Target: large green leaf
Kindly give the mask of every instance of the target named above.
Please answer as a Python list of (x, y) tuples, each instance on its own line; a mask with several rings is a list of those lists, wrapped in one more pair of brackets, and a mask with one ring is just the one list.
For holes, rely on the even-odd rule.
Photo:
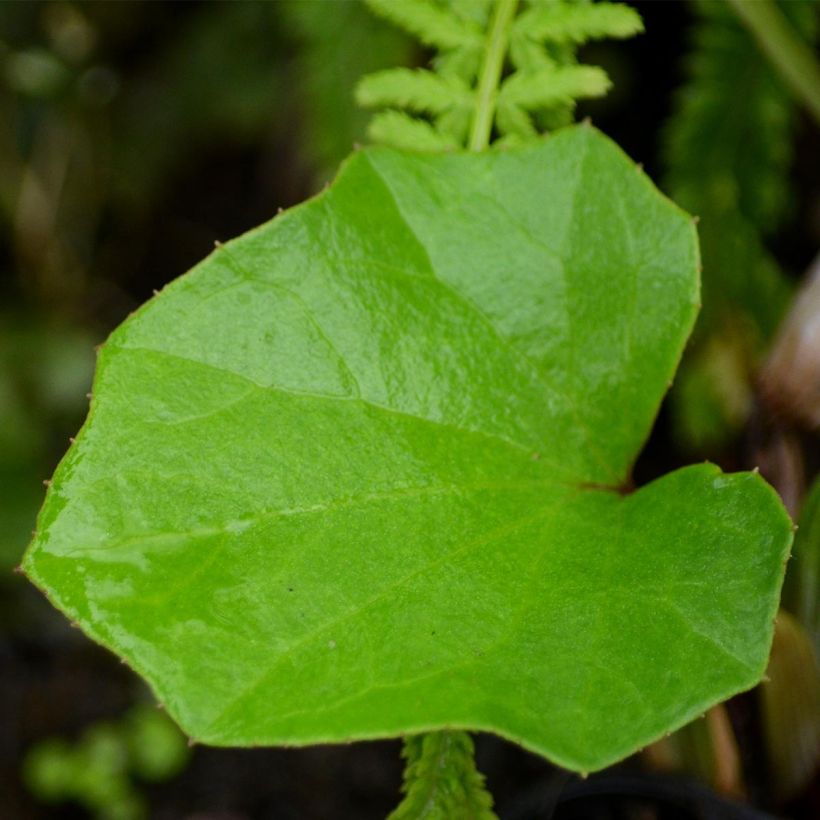
[(695, 228), (612, 143), (590, 127), (579, 126), (523, 150), (479, 155), (413, 156), (378, 148), (353, 156), (328, 192), (223, 247), (124, 323), (101, 349), (90, 418), (56, 475), (24, 566), (30, 577), (95, 639), (115, 650), (148, 679), (171, 713), (194, 738), (214, 744), (301, 744), (377, 737), (444, 727), (490, 729), (573, 769), (599, 768), (691, 719), (714, 702), (754, 684), (763, 672), (791, 529), (775, 493), (755, 474), (724, 475), (708, 464), (681, 470), (627, 495), (628, 474), (674, 371), (698, 306)]

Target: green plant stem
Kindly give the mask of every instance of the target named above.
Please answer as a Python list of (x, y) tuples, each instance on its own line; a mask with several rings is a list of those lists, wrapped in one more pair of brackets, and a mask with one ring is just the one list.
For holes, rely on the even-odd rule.
[(403, 790), (405, 798), (387, 820), (414, 820), (442, 818), (449, 820), (499, 820), (492, 810), (492, 798), (485, 788), (483, 776), (476, 770), (474, 758), (474, 745), (469, 735), (464, 731), (447, 730), (406, 737), (402, 754), (406, 762)]
[(493, 18), (488, 35), (484, 59), (479, 80), (477, 102), (468, 145), (470, 151), (481, 151), (486, 149), (489, 143), (494, 119), (497, 93), (507, 49), (510, 24), (514, 16), (518, 0), (497, 0)]
[(820, 125), (820, 67), (811, 50), (793, 30), (788, 21), (772, 0), (728, 0), (738, 17), (754, 37), (761, 49), (792, 92), (808, 109), (816, 121)]

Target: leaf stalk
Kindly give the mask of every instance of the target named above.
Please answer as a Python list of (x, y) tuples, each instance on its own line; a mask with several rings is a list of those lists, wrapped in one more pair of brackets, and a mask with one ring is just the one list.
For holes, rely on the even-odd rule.
[(477, 101), (468, 144), (469, 151), (484, 151), (489, 145), (495, 113), (498, 89), (508, 45), (510, 25), (515, 15), (518, 0), (497, 0), (491, 26), (487, 37), (485, 53), (479, 80)]

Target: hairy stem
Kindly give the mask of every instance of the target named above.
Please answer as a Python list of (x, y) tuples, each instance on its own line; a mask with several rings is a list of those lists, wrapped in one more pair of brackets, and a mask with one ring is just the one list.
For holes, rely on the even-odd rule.
[(811, 50), (793, 30), (788, 21), (772, 0), (728, 0), (740, 20), (750, 32), (794, 95), (806, 106), (816, 121), (820, 124), (820, 67)]
[(515, 13), (518, 0), (497, 0), (496, 5), (487, 38), (484, 59), (479, 79), (477, 101), (468, 147), (472, 151), (481, 151), (486, 149), (489, 143), (495, 114), (497, 92), (508, 44), (509, 28)]
[(389, 816), (388, 820), (438, 820), (443, 817), (449, 820), (499, 820), (492, 810), (492, 799), (484, 786), (484, 778), (475, 768), (473, 743), (467, 732), (447, 730), (406, 737), (402, 755), (406, 762), (403, 789), (405, 796), (398, 808)]

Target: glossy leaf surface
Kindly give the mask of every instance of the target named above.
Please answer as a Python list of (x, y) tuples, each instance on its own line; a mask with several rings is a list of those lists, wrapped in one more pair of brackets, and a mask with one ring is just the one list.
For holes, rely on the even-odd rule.
[(791, 526), (773, 491), (756, 474), (723, 475), (711, 465), (682, 469), (628, 496), (620, 493), (680, 357), (698, 305), (695, 228), (612, 143), (590, 127), (579, 126), (521, 151), (419, 157), (378, 148), (355, 155), (324, 194), (217, 250), (122, 325), (101, 350), (89, 421), (55, 475), (24, 569), (92, 637), (116, 651), (146, 677), (172, 714), (194, 738), (219, 745), (300, 744), (379, 737), (446, 727), (492, 730), (573, 769), (603, 767), (759, 679), (765, 664)]

